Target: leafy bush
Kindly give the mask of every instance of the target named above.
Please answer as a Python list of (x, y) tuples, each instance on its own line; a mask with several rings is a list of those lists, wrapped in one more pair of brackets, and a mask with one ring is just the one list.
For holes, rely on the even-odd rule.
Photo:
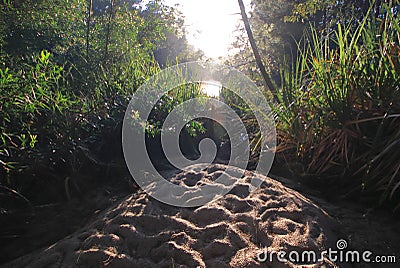
[[(0, 131), (1, 136), (0, 155), (0, 191), (4, 190), (15, 196), (17, 192), (31, 199), (45, 201), (59, 199), (66, 195), (70, 196), (68, 189), (69, 185), (79, 185), (78, 177), (82, 177), (85, 168), (90, 168), (88, 161), (101, 173), (103, 167), (109, 168), (110, 162), (121, 156), (120, 133), (124, 113), (131, 96), (144, 81), (161, 69), (154, 59), (153, 52), (164, 38), (164, 33), (174, 27), (175, 13), (157, 1), (150, 1), (146, 6), (140, 1), (129, 2), (69, 0), (59, 3), (52, 0), (38, 1), (29, 1), (24, 2), (6, 1), (0, 10), (0, 90)], [(169, 110), (170, 106), (167, 102), (164, 106)], [(46, 194), (37, 195), (38, 190)], [(0, 192), (0, 197), (8, 196)], [(92, 171), (91, 177), (95, 177)]]
[[(72, 95), (64, 88), (60, 85), (62, 82), (63, 67), (52, 62), (50, 58), (50, 53), (46, 51), (42, 51), (39, 55), (34, 57), (31, 63), (25, 64), (23, 69), (17, 70), (12, 70), (8, 68), (0, 69), (0, 75), (1, 105), (0, 113), (1, 127), (1, 154), (9, 159), (20, 160), (31, 157), (31, 153), (35, 150), (35, 144), (52, 143), (52, 141), (45, 141), (51, 136), (55, 137), (60, 133), (51, 133), (55, 130), (51, 125), (55, 124), (51, 119), (55, 117), (66, 116), (67, 110), (75, 104)], [(13, 167), (12, 163), (3, 161), (2, 164), (6, 171)], [(40, 130), (42, 135), (38, 136)]]

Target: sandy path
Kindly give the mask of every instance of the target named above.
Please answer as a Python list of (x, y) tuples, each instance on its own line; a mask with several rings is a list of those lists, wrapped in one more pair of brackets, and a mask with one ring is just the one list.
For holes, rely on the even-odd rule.
[[(141, 192), (128, 196), (121, 202), (99, 214), (95, 220), (82, 229), (49, 247), (19, 258), (5, 265), (5, 267), (174, 267), (266, 267), (266, 263), (259, 263), (257, 256), (265, 246), (270, 250), (298, 251), (311, 250), (319, 252), (336, 242), (337, 225), (324, 211), (300, 194), (269, 178), (246, 171), (242, 178), (235, 178), (237, 182), (234, 188), (222, 198), (197, 208), (180, 208), (166, 205)], [(205, 169), (194, 172), (171, 173), (171, 180), (178, 180), (189, 185), (193, 185), (193, 181), (214, 178), (227, 167), (223, 165), (213, 165)], [(249, 193), (249, 186), (253, 175), (264, 181), (259, 189)], [(271, 267), (295, 267), (291, 262), (281, 263), (274, 259)], [(324, 259), (322, 262), (306, 267), (335, 267)]]

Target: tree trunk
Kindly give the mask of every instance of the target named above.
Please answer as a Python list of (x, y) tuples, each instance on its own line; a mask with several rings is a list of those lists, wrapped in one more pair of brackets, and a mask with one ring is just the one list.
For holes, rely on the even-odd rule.
[(238, 0), (239, 5), (241, 12), (241, 14), (245, 27), (254, 56), (257, 64), (262, 76), (266, 86), (272, 93), (275, 100), (277, 100), (276, 95), (276, 91), (273, 83), (267, 72), (263, 63), (258, 49), (253, 35), (247, 15), (245, 9), (244, 5), (242, 0)]

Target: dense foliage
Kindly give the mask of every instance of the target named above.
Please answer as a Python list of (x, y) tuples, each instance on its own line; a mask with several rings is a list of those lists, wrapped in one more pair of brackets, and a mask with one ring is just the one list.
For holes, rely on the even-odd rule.
[[(0, 10), (0, 197), (27, 198), (37, 202), (70, 197), (72, 188), (78, 191), (85, 183), (77, 179), (87, 175), (92, 178), (104, 176), (111, 167), (126, 168), (121, 159), (120, 131), (123, 115), (131, 94), (149, 77), (170, 64), (202, 58), (202, 52), (194, 50), (186, 41), (183, 16), (174, 8), (165, 6), (161, 1), (117, 0), (65, 0), (21, 1), (3, 0)], [(302, 164), (295, 166), (295, 172), (312, 178), (325, 188), (336, 186), (347, 196), (366, 196), (376, 203), (393, 205), (400, 209), (399, 119), (400, 115), (400, 60), (399, 1), (383, 1), (285, 0), (269, 1), (253, 0), (250, 21), (261, 56), (275, 83), (276, 95), (272, 104), (276, 115), (278, 135), (278, 160)], [(199, 85), (191, 84), (177, 88), (161, 99), (145, 125), (150, 143), (155, 147), (159, 146), (160, 128), (164, 117), (179, 103), (201, 93)], [(250, 135), (252, 159), (250, 167), (258, 156), (261, 135), (251, 111), (240, 98), (224, 89), (222, 95), (242, 118)], [(234, 45), (241, 51), (227, 60), (228, 64), (244, 72), (261, 85), (262, 79), (253, 58), (244, 29), (240, 28), (238, 38)], [(201, 123), (195, 120), (188, 124), (185, 134), (194, 135), (205, 130)], [(90, 171), (90, 165), (96, 165), (97, 175)], [(40, 197), (36, 192), (46, 190), (46, 195)]]
[[(121, 157), (120, 132), (123, 115), (131, 94), (149, 77), (169, 61), (182, 61), (202, 55), (190, 48), (186, 40), (181, 13), (173, 8), (167, 7), (159, 1), (147, 1), (146, 5), (140, 1), (69, 0), (63, 1), (48, 0), (40, 1), (11, 1), (3, 1), (0, 11), (0, 96), (1, 100), (0, 113), (0, 180), (1, 196), (27, 196), (30, 200), (41, 202), (51, 199), (70, 198), (70, 187), (80, 188), (83, 184), (78, 178), (89, 172), (91, 177), (99, 176), (112, 165), (116, 166)], [(154, 114), (156, 118), (176, 103), (165, 103), (162, 109)], [(90, 164), (95, 164), (98, 174), (87, 171)], [(174, 50), (170, 43), (179, 45), (180, 50)], [(47, 190), (43, 195), (36, 192)], [(150, 137), (153, 128), (149, 125)], [(117, 166), (123, 169), (124, 164)]]
[(300, 51), (298, 61), (291, 68), (282, 71), (283, 81), (280, 93), (280, 104), (277, 110), (280, 116), (279, 128), (281, 132), (282, 149), (292, 148), (305, 165), (307, 173), (320, 175), (322, 181), (344, 186), (347, 194), (358, 192), (373, 194), (379, 193), (381, 202), (399, 200), (400, 175), (398, 171), (400, 166), (398, 150), (399, 137), (400, 91), (400, 26), (396, 7), (391, 5), (383, 5), (380, 16), (370, 13), (355, 26), (348, 22), (339, 22), (335, 30), (326, 35), (321, 35), (314, 27), (299, 45)]
[[(277, 89), (277, 102), (273, 105), (276, 115), (278, 135), (278, 163), (286, 162), (295, 174), (303, 176), (326, 191), (333, 188), (338, 195), (372, 201), (371, 205), (390, 204), (396, 209), (400, 208), (399, 118), (400, 114), (400, 42), (399, 1), (307, 1), (252, 1), (253, 7), (251, 20), (256, 39), (265, 62), (272, 72), (279, 70), (280, 78), (274, 77)], [(244, 53), (251, 54), (247, 44), (242, 44), (243, 53), (229, 62), (241, 65), (242, 70), (260, 80), (254, 62), (242, 62)], [(283, 49), (276, 51), (284, 43), (290, 45), (290, 50)], [(292, 42), (288, 43), (283, 40), (292, 34)], [(300, 28), (304, 28), (304, 35), (297, 32)]]

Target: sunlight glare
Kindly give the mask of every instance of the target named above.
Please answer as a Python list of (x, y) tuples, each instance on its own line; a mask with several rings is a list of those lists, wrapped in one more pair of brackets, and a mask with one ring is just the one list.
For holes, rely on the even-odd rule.
[(218, 98), (220, 94), (222, 88), (222, 84), (220, 82), (216, 81), (203, 81), (201, 84), (201, 92), (211, 97), (216, 97)]
[[(204, 51), (205, 56), (216, 59), (219, 57), (224, 57), (234, 52), (234, 50), (229, 51), (234, 40), (234, 32), (241, 18), (238, 3), (236, 0), (201, 0), (165, 0), (165, 3), (172, 6), (179, 4), (178, 9), (182, 11), (186, 21), (185, 25), (188, 32), (188, 42), (196, 48)], [(249, 1), (245, 1), (246, 6), (249, 6)]]

